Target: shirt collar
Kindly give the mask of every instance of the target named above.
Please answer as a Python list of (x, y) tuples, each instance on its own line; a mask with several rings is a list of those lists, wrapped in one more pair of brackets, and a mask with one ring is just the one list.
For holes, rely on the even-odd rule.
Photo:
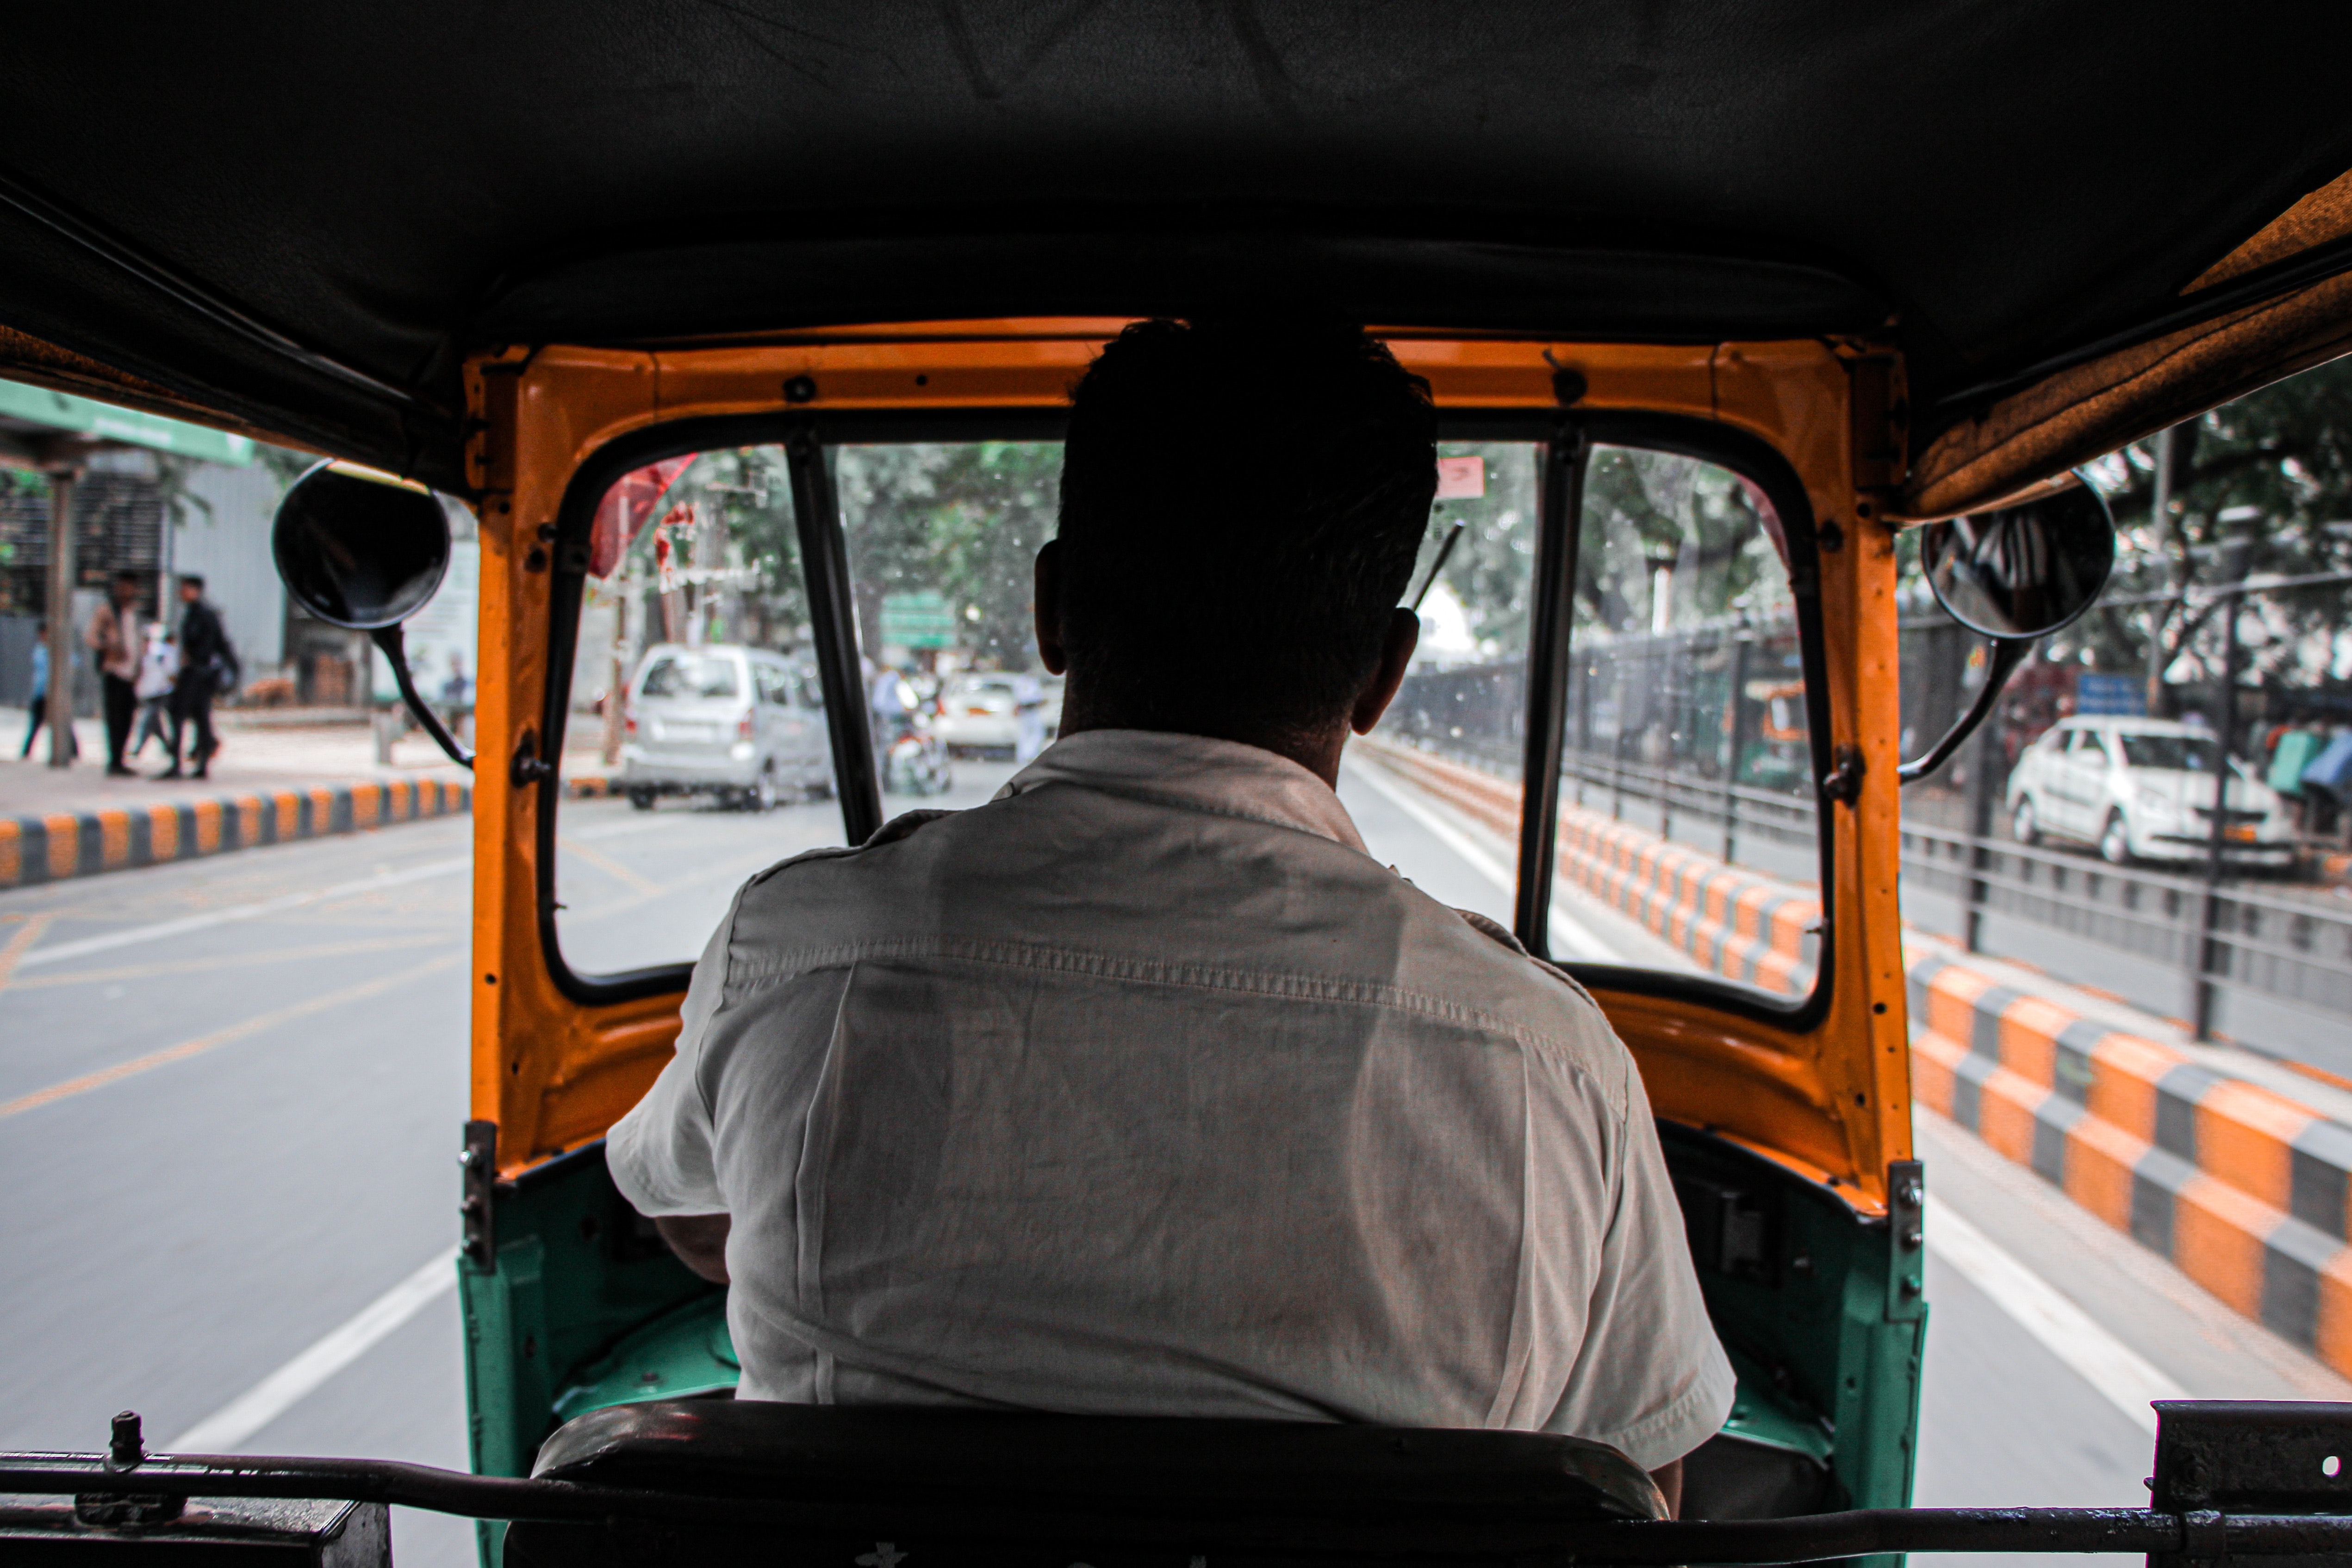
[(1047, 784), (1066, 783), (1120, 795), (1262, 822), (1314, 835), (1369, 854), (1349, 814), (1324, 780), (1291, 759), (1242, 742), (1164, 731), (1107, 729), (1089, 731), (1057, 741), (1003, 786), (995, 798), (1005, 799)]

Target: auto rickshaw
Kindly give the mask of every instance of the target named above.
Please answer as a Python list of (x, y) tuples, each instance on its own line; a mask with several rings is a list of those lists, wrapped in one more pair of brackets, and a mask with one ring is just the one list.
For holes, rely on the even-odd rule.
[[(385, 1562), (388, 1503), (478, 1518), (485, 1562), (1147, 1564), (1375, 1562), (1764, 1563), (1939, 1551), (2142, 1552), (2166, 1562), (2352, 1552), (2352, 1409), (2320, 1405), (2166, 1405), (2147, 1510), (1908, 1510), (1921, 1349), (1924, 1173), (1913, 1157), (1896, 874), (1899, 788), (1958, 744), (2032, 640), (2089, 605), (2114, 551), (2112, 521), (2071, 468), (2352, 344), (2352, 129), (2321, 17), (2286, 38), (2223, 8), (2063, 4), (1993, 21), (1963, 5), (1828, 19), (1790, 5), (1372, 10), (1311, 1), (1020, 11), (883, 3), (845, 10), (513, 6), (464, 16), (334, 9), (263, 29), (58, 13), (15, 40), (20, 132), (0, 174), (0, 374), (316, 450), (279, 520), (279, 563), (312, 614), (374, 635), (399, 670), (398, 623), (438, 581), (449, 496), (480, 521), (471, 1102), (458, 1197), (473, 1475), (390, 1463), (150, 1454), (127, 1414), (104, 1452), (0, 1458), (0, 1547), (16, 1559)], [(727, 615), (815, 669), (838, 798), (811, 840), (860, 843), (884, 823), (863, 669), (881, 596), (936, 588), (875, 565), (892, 461), (1004, 473), (1051, 457), (1073, 379), (1127, 320), (1275, 300), (1365, 320), (1432, 388), (1447, 447), (1520, 486), (1508, 620), (1518, 764), (1498, 777), (1374, 735), (1364, 765), (1446, 779), (1510, 824), (1503, 922), (1592, 991), (1645, 1075), (1710, 1309), (1742, 1379), (1731, 1426), (1698, 1456), (1684, 1519), (1613, 1449), (1543, 1434), (738, 1404), (718, 1292), (673, 1258), (612, 1187), (600, 1141), (666, 1060), (698, 931), (600, 938), (572, 898), (557, 828), (596, 805), (566, 785), (587, 585), (618, 558), (596, 521), (616, 486), (761, 499), (718, 552), (759, 537), (772, 591)], [(1770, 697), (1805, 762), (1786, 782), (1772, 877), (1816, 910), (1802, 963), (1759, 984), (1743, 867), (1656, 893), (1713, 943), (1677, 971), (1608, 961), (1562, 935), (1563, 765), (1579, 633), (1663, 630), (1748, 605), (1793, 617), (1802, 682)], [(1925, 526), (1938, 593), (1996, 651), (1975, 712), (1922, 758), (1897, 755), (1895, 536)], [(1009, 479), (959, 512), (984, 542), (1035, 494)]]

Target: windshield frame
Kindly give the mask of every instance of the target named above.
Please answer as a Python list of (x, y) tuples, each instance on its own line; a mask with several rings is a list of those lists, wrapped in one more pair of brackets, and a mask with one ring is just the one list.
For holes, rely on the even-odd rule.
[[(688, 453), (813, 438), (824, 447), (934, 441), (1058, 441), (1067, 435), (1066, 407), (829, 413), (787, 410), (675, 420), (616, 437), (579, 465), (568, 481), (554, 529), (548, 633), (549, 672), (538, 756), (562, 756), (594, 513), (610, 486), (636, 468)], [(1796, 470), (1769, 442), (1732, 426), (1697, 417), (1636, 411), (1440, 408), (1440, 441), (1580, 442), (1569, 508), (1545, 507), (1550, 555), (1560, 574), (1570, 571), (1580, 515), (1583, 454), (1598, 444), (1668, 452), (1716, 464), (1751, 480), (1764, 492), (1780, 520), (1809, 713), (1822, 718), (1809, 728), (1814, 777), (1831, 769), (1830, 705), (1815, 515)], [(1834, 986), (1834, 832), (1828, 803), (1815, 793), (1822, 928), (1814, 983), (1805, 996), (1790, 1000), (1725, 978), (1579, 962), (1555, 965), (1590, 987), (1693, 1004), (1802, 1032), (1828, 1014)], [(691, 962), (592, 975), (574, 971), (563, 955), (556, 919), (557, 833), (562, 783), (550, 769), (537, 777), (535, 899), (541, 957), (560, 993), (576, 1004), (605, 1005), (681, 992), (691, 977)], [(1521, 788), (1539, 790), (1546, 810), (1522, 813), (1521, 866), (1557, 832), (1559, 757), (1554, 745), (1547, 757), (1528, 756)], [(1552, 710), (1549, 726), (1529, 712), (1528, 733), (1559, 736), (1568, 703), (1568, 685), (1530, 681), (1530, 708), (1540, 696)], [(1520, 922), (1540, 932), (1548, 921), (1551, 888), (1547, 879), (1518, 895)], [(836, 564), (846, 560), (845, 531), (837, 500), (818, 525)], [(826, 692), (828, 709), (862, 731), (865, 704)], [(853, 777), (840, 778), (845, 820), (859, 840)], [(824, 563), (803, 559), (802, 569), (813, 578)], [(880, 826), (878, 793), (867, 808)], [(1534, 595), (1538, 605), (1556, 598), (1556, 592)], [(820, 674), (835, 679), (819, 649)]]

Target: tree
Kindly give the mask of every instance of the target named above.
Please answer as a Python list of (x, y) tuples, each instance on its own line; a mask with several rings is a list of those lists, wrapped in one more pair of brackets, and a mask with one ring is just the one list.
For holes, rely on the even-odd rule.
[[(2137, 443), (2091, 466), (2092, 480), (2106, 493), (2118, 522), (2118, 562), (2109, 597), (2121, 597), (2215, 581), (2226, 515), (2245, 508), (2250, 574), (2302, 575), (2352, 569), (2352, 358), (2318, 367), (2213, 410), (2177, 430), (2171, 517), (2154, 518), (2156, 442)], [(2159, 639), (2160, 664), (2174, 683), (2218, 679), (2221, 644), (2215, 604), (2188, 606), (2159, 603), (2100, 609), (2053, 640), (2051, 656), (2095, 669), (2136, 673), (2147, 667), (2150, 638)], [(2338, 584), (2283, 590), (2251, 600), (2244, 619), (2248, 678), (2266, 684), (2322, 679), (2345, 651), (2346, 586)]]

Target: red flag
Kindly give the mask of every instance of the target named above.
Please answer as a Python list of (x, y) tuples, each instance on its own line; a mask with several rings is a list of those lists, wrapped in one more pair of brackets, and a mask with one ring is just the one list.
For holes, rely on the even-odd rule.
[(610, 576), (668, 488), (694, 460), (696, 454), (688, 454), (644, 467), (625, 475), (611, 487), (598, 506), (592, 530), (589, 572), (599, 578)]

